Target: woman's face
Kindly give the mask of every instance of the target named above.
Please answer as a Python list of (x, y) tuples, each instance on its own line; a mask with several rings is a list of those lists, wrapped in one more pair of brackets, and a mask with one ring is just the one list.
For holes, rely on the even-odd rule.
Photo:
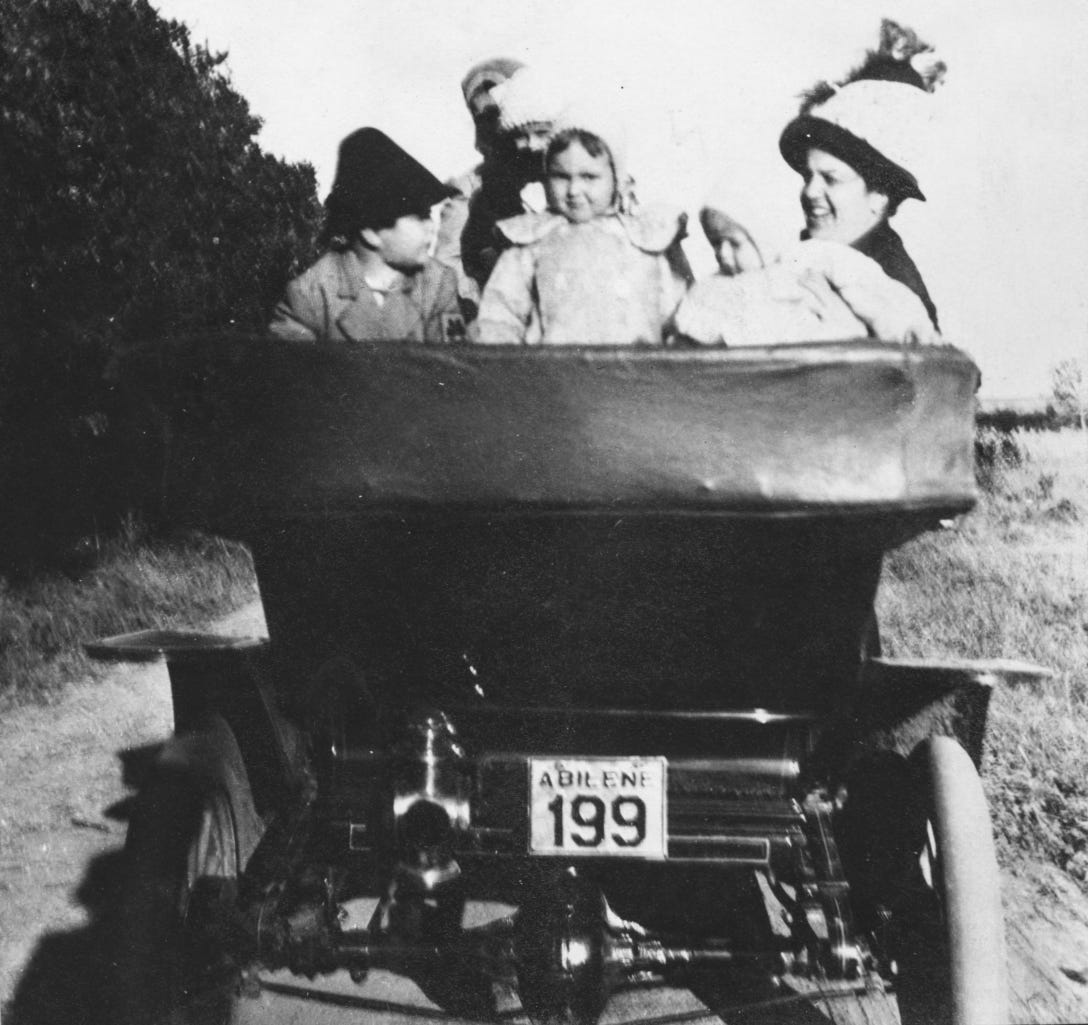
[(849, 245), (854, 243), (886, 218), (888, 197), (881, 193), (870, 191), (862, 177), (847, 163), (825, 151), (813, 148), (809, 150), (802, 173), (804, 184), (800, 197), (809, 236), (816, 239), (838, 241)]

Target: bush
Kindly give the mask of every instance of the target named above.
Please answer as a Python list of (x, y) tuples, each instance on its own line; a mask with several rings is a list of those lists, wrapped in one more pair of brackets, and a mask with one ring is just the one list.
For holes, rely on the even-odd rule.
[(68, 345), (97, 341), (116, 347), (164, 334), (230, 325), (261, 327), (291, 265), (312, 243), (318, 210), (312, 167), (290, 164), (263, 153), (254, 140), (260, 124), (220, 70), (225, 57), (191, 44), (186, 27), (161, 18), (145, 0), (18, 0), (0, 8), (0, 114), (4, 159), (0, 167), (0, 189), (5, 199), (0, 246), (10, 322), (46, 343)]
[(993, 427), (981, 427), (976, 430), (975, 445), (975, 458), (976, 478), (981, 488), (991, 493), (998, 490), (1005, 479), (1008, 471), (1020, 467), (1024, 461), (1024, 454), (1013, 434)]
[(0, 475), (22, 485), (6, 489), (0, 512), (0, 565), (48, 557), (87, 532), (107, 530), (155, 489), (148, 473), (165, 441), (160, 416), (145, 397), (119, 388), (112, 368), (124, 353), (181, 334), (223, 329), (260, 330), (292, 269), (313, 257), (319, 216), (313, 169), (266, 155), (254, 140), (260, 125), (222, 71), (224, 57), (192, 44), (185, 26), (161, 18), (146, 0), (13, 0), (0, 6), (0, 195), (0, 274), (6, 285), (0, 355)]

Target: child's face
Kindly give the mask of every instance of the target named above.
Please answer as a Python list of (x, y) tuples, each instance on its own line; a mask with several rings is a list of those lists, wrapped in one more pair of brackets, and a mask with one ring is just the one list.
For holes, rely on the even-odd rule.
[(547, 163), (545, 185), (549, 207), (574, 223), (585, 223), (610, 211), (615, 195), (616, 185), (610, 157), (606, 152), (594, 157), (577, 141), (572, 141), (564, 150), (552, 154)]
[(547, 148), (551, 127), (551, 122), (533, 122), (522, 127), (511, 135), (514, 148), (521, 153), (530, 153), (542, 156)]
[(763, 259), (758, 248), (748, 232), (739, 225), (735, 225), (723, 232), (715, 251), (719, 266), (723, 273), (730, 276), (760, 269), (764, 266)]
[(391, 267), (409, 273), (419, 269), (426, 263), (435, 232), (433, 218), (427, 213), (408, 214), (400, 217), (391, 227), (376, 229), (364, 229), (364, 236), (377, 254)]

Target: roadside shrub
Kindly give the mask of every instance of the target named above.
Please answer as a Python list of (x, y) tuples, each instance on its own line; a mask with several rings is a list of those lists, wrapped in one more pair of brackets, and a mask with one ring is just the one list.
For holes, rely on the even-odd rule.
[(1080, 512), (1075, 504), (1067, 498), (1062, 498), (1044, 511), (1045, 518), (1058, 523), (1077, 523), (1080, 519)]
[(976, 478), (980, 487), (987, 492), (996, 492), (1005, 480), (1009, 470), (1015, 469), (1023, 465), (1025, 458), (1023, 451), (1012, 433), (992, 427), (981, 427), (976, 430), (975, 443), (975, 458)]
[(313, 168), (265, 154), (255, 141), (260, 124), (222, 70), (225, 57), (192, 43), (186, 26), (161, 18), (147, 0), (13, 0), (0, 6), (0, 276), (4, 283), (4, 318), (0, 336), (0, 474), (20, 487), (6, 487), (0, 500), (0, 568), (47, 562), (83, 537), (110, 531), (130, 507), (146, 511), (164, 431), (159, 416), (143, 395), (125, 390), (113, 370), (126, 353), (177, 335), (222, 330), (259, 330), (292, 269), (312, 257), (319, 218)]
[(103, 345), (112, 349), (162, 335), (232, 325), (261, 328), (292, 263), (311, 246), (318, 214), (313, 169), (307, 164), (289, 164), (262, 151), (254, 139), (261, 125), (222, 71), (225, 56), (192, 44), (186, 26), (162, 19), (146, 0), (17, 0), (0, 6), (0, 130), (2, 134), (0, 263), (5, 283), (5, 318), (47, 346)]

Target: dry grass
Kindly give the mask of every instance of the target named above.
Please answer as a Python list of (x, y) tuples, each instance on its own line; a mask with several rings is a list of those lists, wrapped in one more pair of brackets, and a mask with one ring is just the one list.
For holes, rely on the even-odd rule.
[(168, 541), (145, 543), (132, 531), (110, 544), (95, 568), (76, 578), (52, 573), (18, 585), (0, 577), (0, 709), (54, 699), (69, 681), (91, 674), (95, 667), (83, 656), (81, 645), (92, 638), (149, 627), (197, 627), (257, 595), (250, 555), (241, 546), (201, 535), (188, 535)]
[(1025, 852), (1054, 862), (1082, 882), (1088, 881), (1088, 500), (1088, 447), (1077, 431), (1020, 436), (1014, 440), (1023, 458), (1019, 465), (1000, 463), (978, 509), (952, 529), (918, 539), (888, 557), (878, 606), (888, 652), (893, 655), (1024, 658), (1052, 668), (1057, 677), (1038, 689), (1009, 689), (996, 694), (991, 711), (985, 778), (1003, 855), (1009, 862)]

